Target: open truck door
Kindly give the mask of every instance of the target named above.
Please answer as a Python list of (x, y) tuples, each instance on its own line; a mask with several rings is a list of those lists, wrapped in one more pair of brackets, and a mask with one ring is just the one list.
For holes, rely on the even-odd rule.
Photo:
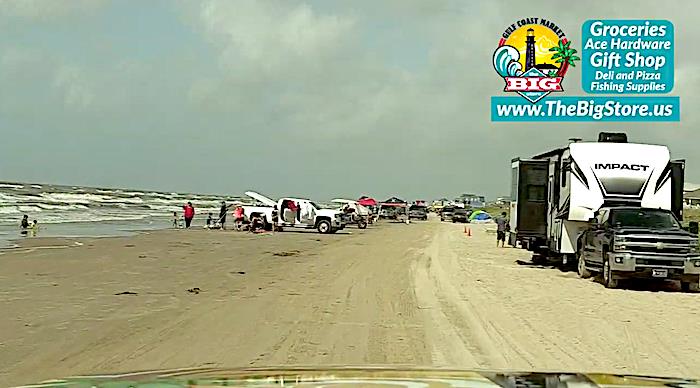
[(525, 160), (517, 158), (512, 161), (512, 196), (510, 220), (511, 228), (509, 243), (515, 247), (519, 241), (524, 249), (535, 250), (542, 245), (546, 245), (548, 201), (548, 182), (549, 160)]

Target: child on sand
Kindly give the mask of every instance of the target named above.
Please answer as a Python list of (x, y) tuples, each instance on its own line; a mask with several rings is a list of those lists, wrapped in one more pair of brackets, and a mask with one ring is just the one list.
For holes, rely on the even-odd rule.
[(208, 213), (208, 216), (206, 220), (206, 228), (212, 228), (214, 226), (213, 223), (213, 217), (212, 213)]
[(177, 212), (173, 212), (173, 227), (176, 228), (180, 228), (180, 221), (179, 216)]

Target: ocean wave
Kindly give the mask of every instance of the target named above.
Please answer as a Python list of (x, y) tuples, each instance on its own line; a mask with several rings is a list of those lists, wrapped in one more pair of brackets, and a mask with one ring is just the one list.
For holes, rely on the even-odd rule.
[(41, 218), (39, 224), (50, 224), (76, 223), (83, 222), (108, 222), (131, 221), (138, 221), (146, 219), (150, 217), (148, 214), (133, 214), (111, 215), (102, 215), (86, 213), (70, 213), (61, 215), (56, 214)]
[(2, 183), (1, 185), (0, 183), (0, 188), (7, 188), (17, 190), (19, 190), (24, 188), (24, 185), (12, 184)]
[(81, 193), (42, 193), (41, 197), (48, 201), (54, 202), (65, 203), (75, 203), (88, 204), (95, 201), (97, 199), (101, 199), (105, 197), (93, 194)]
[(59, 205), (55, 204), (37, 203), (34, 205), (46, 210), (85, 210), (90, 208), (86, 206), (81, 204), (63, 204)]
[(18, 214), (21, 212), (14, 206), (0, 206), (0, 214)]
[(44, 210), (40, 207), (35, 205), (20, 205), (16, 207), (19, 211), (19, 212), (28, 213), (41, 212)]
[(44, 187), (41, 185), (35, 185), (37, 184), (29, 186), (34, 189), (41, 189)]
[(23, 198), (19, 196), (10, 195), (2, 193), (0, 193), (0, 204), (6, 203), (13, 204), (18, 203), (16, 202), (22, 201)]

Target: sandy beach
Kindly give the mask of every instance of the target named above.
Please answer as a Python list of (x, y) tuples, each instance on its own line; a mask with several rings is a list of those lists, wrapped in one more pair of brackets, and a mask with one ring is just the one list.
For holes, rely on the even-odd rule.
[(184, 230), (157, 231), (132, 237), (26, 240), (23, 248), (0, 253), (0, 387), (74, 375), (190, 366), (367, 365), (408, 365), (465, 368), (493, 368), (650, 373), (660, 375), (700, 376), (696, 340), (700, 335), (700, 295), (680, 293), (672, 286), (611, 290), (593, 281), (577, 279), (576, 274), (527, 264), (528, 252), (514, 248), (497, 249), (486, 225), (472, 225), (472, 237), (463, 234), (464, 225), (431, 221), (406, 224), (381, 223), (365, 230), (347, 229), (352, 234), (322, 235), (310, 232), (288, 232), (260, 235), (224, 231)]

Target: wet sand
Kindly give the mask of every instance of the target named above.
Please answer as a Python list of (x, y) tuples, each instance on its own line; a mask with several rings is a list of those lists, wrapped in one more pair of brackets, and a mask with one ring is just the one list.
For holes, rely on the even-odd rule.
[(465, 368), (491, 368), (620, 372), (700, 377), (696, 340), (700, 334), (700, 295), (677, 292), (675, 285), (636, 286), (626, 290), (608, 290), (599, 284), (556, 269), (527, 265), (528, 252), (511, 248), (497, 249), (486, 225), (472, 225), (473, 236), (464, 235), (463, 226), (431, 220), (408, 225), (384, 223), (365, 230), (349, 229), (353, 234), (320, 235), (312, 232), (288, 232), (260, 235), (224, 231), (184, 230), (161, 231), (137, 236), (94, 239), (34, 239), (24, 249), (0, 253), (0, 387), (77, 374), (89, 374), (190, 366), (371, 365), (405, 365)]

